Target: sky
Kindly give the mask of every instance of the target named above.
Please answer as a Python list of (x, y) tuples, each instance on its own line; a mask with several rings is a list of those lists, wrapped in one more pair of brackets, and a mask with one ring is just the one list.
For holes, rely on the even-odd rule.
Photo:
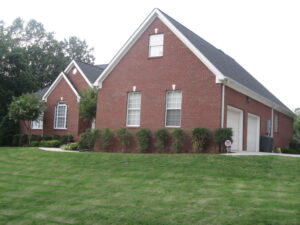
[(0, 0), (0, 19), (8, 25), (16, 18), (20, 17), (26, 21), (34, 19), (43, 24), (47, 31), (53, 31), (57, 39), (62, 40), (71, 36), (76, 36), (81, 39), (85, 39), (90, 47), (94, 47), (95, 63), (99, 64), (108, 63), (153, 9), (158, 8), (166, 13), (233, 58), (292, 110), (300, 106), (300, 65), (300, 0), (188, 0), (105, 0), (58, 0)]

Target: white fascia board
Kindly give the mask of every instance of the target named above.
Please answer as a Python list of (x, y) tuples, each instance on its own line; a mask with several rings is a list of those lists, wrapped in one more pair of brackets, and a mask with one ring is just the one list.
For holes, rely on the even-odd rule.
[(225, 76), (198, 50), (172, 23), (157, 9), (154, 9), (150, 14), (143, 22), (125, 44), (114, 57), (111, 61), (106, 69), (102, 73), (96, 81), (95, 80), (94, 86), (102, 86), (101, 84), (121, 59), (133, 45), (136, 41), (143, 33), (154, 20), (155, 18), (159, 18), (181, 41), (199, 58), (216, 77), (216, 83), (221, 83)]
[(294, 117), (295, 115), (288, 111), (284, 108), (276, 103), (264, 97), (248, 88), (238, 82), (227, 77), (223, 80), (223, 82), (224, 84), (229, 87), (237, 91), (238, 92), (250, 97), (251, 98), (271, 108), (272, 109), (274, 109), (290, 117)]
[(60, 74), (52, 84), (48, 90), (47, 91), (42, 98), (46, 103), (48, 97), (56, 87), (61, 80), (64, 79), (67, 83), (76, 96), (77, 100), (77, 102), (79, 102), (81, 97), (80, 96), (79, 94), (69, 80), (63, 72), (60, 73)]
[(88, 80), (87, 76), (86, 76), (78, 65), (75, 60), (72, 60), (71, 62), (64, 71), (65, 74), (66, 72), (66, 74), (71, 70), (72, 66), (76, 66), (74, 67), (80, 72), (82, 76), (90, 87), (93, 87), (92, 83)]

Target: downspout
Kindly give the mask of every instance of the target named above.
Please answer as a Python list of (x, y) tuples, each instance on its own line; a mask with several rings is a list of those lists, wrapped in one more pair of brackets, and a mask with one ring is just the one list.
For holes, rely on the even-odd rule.
[(274, 109), (272, 106), (271, 117), (271, 137), (274, 137)]
[(222, 87), (221, 102), (221, 128), (224, 128), (224, 118), (225, 102), (225, 89), (226, 85), (225, 84), (227, 80), (225, 79), (223, 79), (222, 82)]

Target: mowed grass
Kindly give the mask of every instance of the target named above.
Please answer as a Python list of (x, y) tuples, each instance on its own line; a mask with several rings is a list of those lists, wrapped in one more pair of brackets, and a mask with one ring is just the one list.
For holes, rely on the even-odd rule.
[(295, 158), (272, 156), (247, 156), (237, 157), (218, 155), (196, 154), (123, 154), (101, 153), (73, 153), (47, 152), (32, 148), (0, 148), (0, 224), (97, 224), (160, 225), (177, 224), (184, 225), (207, 224), (211, 225), (216, 224), (282, 224), (287, 225), (300, 224), (300, 158)]

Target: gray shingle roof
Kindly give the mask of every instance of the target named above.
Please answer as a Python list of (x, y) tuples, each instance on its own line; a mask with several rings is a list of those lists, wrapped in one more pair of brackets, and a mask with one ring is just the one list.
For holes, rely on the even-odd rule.
[(51, 86), (48, 86), (44, 88), (39, 90), (40, 91), (35, 92), (36, 96), (38, 96), (41, 100), (42, 98), (47, 91), (50, 87)]
[(209, 43), (187, 28), (165, 13), (160, 10), (161, 13), (185, 36), (205, 57), (225, 76), (232, 79), (271, 101), (279, 105), (292, 113), (290, 109), (286, 106), (266, 88), (232, 58), (219, 49), (218, 49)]
[(107, 65), (104, 64), (97, 66), (82, 62), (76, 60), (77, 65), (79, 66), (82, 71), (86, 76), (91, 83), (94, 83), (95, 81), (100, 75), (103, 71)]

